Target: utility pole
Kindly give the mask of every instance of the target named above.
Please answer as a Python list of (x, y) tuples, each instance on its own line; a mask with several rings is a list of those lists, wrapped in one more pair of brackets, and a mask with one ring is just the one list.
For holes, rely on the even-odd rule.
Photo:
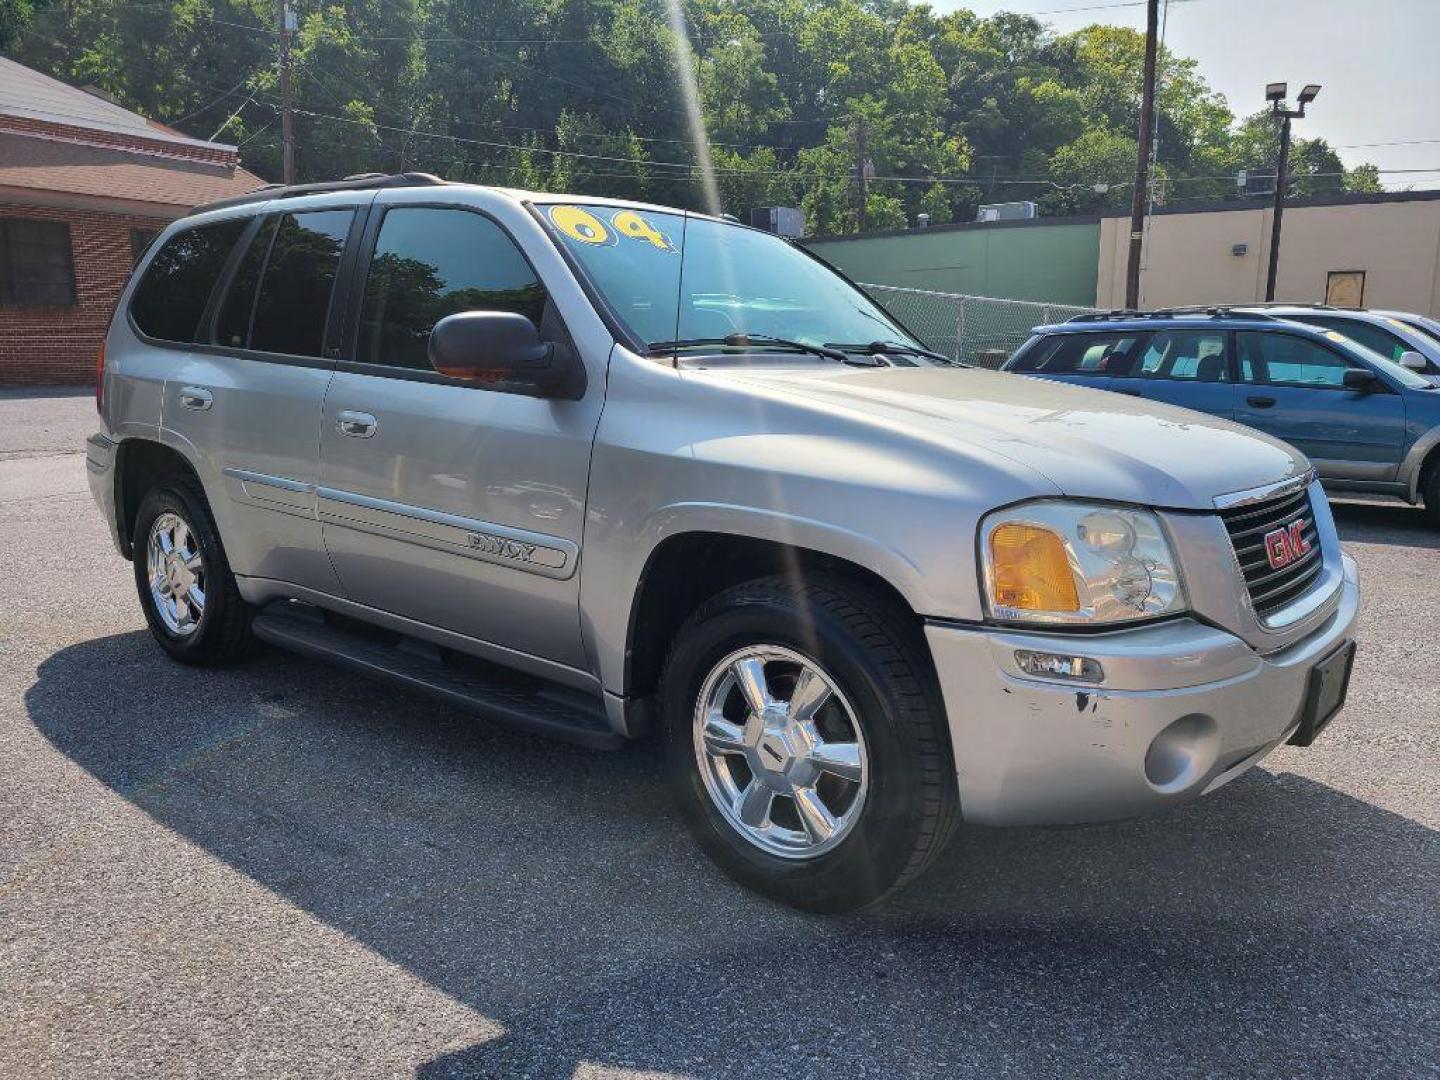
[(1151, 151), (1155, 119), (1156, 58), (1158, 39), (1159, 0), (1147, 0), (1147, 29), (1143, 68), (1136, 173), (1133, 187), (1126, 283), (1125, 308), (1136, 309), (1139, 304), (1140, 274)]
[(1306, 106), (1314, 100), (1321, 88), (1318, 84), (1310, 84), (1304, 87), (1297, 96), (1298, 108), (1293, 110), (1286, 107), (1287, 83), (1281, 82), (1267, 84), (1266, 95), (1271, 104), (1273, 115), (1281, 120), (1279, 149), (1276, 170), (1276, 179), (1272, 215), (1272, 224), (1265, 298), (1266, 302), (1274, 302), (1278, 269), (1283, 211), (1289, 180), (1289, 160), (1291, 144), (1291, 120), (1305, 117)]
[(858, 199), (857, 221), (859, 232), (865, 232), (867, 224), (868, 180), (871, 167), (867, 154), (868, 120), (862, 116), (857, 120), (855, 131), (857, 159), (856, 172)]
[(1287, 114), (1282, 118), (1273, 203), (1271, 236), (1268, 257), (1268, 265), (1265, 301), (1270, 303), (1275, 299), (1281, 232), (1285, 193), (1289, 182), (1289, 157), (1291, 142), (1291, 117)]
[(283, 183), (289, 185), (295, 183), (295, 151), (291, 89), (290, 34), (293, 28), (293, 15), (288, 11), (287, 0), (277, 0), (277, 12), (282, 113), (283, 169)]

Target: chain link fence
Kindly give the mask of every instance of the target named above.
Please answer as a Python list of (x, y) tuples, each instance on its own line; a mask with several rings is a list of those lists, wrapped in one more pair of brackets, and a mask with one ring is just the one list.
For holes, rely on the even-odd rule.
[(992, 369), (1000, 367), (1027, 337), (1034, 326), (1063, 321), (1098, 309), (1082, 306), (973, 296), (885, 285), (863, 284), (862, 288), (932, 349), (958, 360)]

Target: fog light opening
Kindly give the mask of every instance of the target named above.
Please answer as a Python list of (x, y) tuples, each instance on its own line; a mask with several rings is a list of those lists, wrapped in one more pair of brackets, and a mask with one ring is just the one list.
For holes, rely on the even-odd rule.
[(1016, 664), (1024, 673), (1035, 676), (1098, 684), (1104, 680), (1103, 668), (1098, 661), (1088, 657), (1059, 654), (1021, 649), (1014, 652)]
[(1218, 726), (1211, 716), (1193, 714), (1177, 719), (1155, 736), (1146, 752), (1144, 769), (1147, 781), (1159, 792), (1168, 793), (1183, 791), (1201, 780), (1208, 774), (1216, 759), (1220, 744)]

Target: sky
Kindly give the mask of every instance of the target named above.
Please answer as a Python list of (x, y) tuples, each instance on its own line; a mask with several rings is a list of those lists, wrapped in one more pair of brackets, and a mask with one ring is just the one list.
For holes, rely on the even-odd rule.
[[(1383, 170), (1429, 170), (1424, 172), (1382, 172), (1381, 180), (1389, 189), (1440, 188), (1440, 0), (1169, 0), (1168, 18), (1161, 0), (1166, 48), (1199, 61), (1199, 75), (1224, 96), (1238, 117), (1264, 107), (1263, 93), (1266, 82), (1288, 81), (1292, 95), (1305, 83), (1320, 83), (1323, 91), (1294, 128), (1297, 137), (1326, 137), (1348, 166), (1370, 161)], [(1062, 34), (1097, 22), (1145, 29), (1145, 3), (1116, 0), (930, 0), (937, 12), (966, 8), (987, 16), (1002, 10), (1034, 15)]]

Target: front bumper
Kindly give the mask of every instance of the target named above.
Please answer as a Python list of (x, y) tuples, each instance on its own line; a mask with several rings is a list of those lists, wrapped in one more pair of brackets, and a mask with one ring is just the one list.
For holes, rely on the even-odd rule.
[[(962, 813), (966, 821), (991, 825), (1076, 823), (1133, 816), (1197, 798), (1238, 776), (1288, 737), (1300, 722), (1310, 669), (1352, 635), (1359, 602), (1355, 563), (1344, 555), (1341, 595), (1331, 615), (1304, 639), (1266, 656), (1226, 631), (1188, 619), (1093, 635), (1037, 633), (929, 622), (926, 632), (941, 684), (955, 756)], [(1033, 678), (1015, 666), (1015, 649), (1081, 654), (1101, 661), (1107, 678), (1098, 686)]]

